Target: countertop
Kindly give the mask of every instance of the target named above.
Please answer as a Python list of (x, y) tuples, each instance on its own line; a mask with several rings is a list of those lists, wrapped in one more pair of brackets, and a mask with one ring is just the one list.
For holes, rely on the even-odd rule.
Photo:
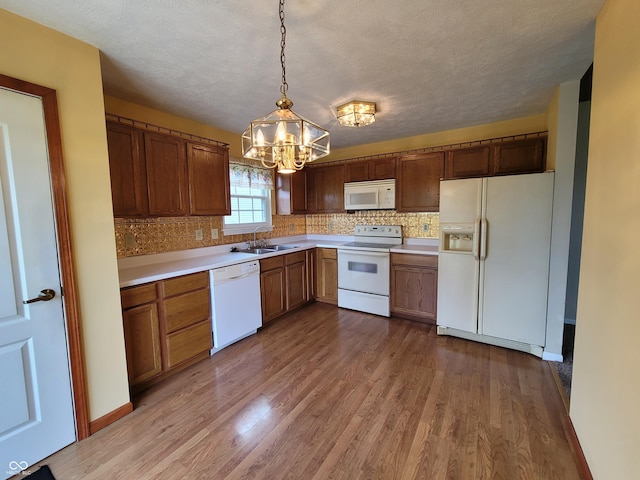
[[(286, 237), (269, 242), (273, 244), (293, 246), (294, 248), (260, 255), (240, 252), (231, 252), (232, 244), (159, 254), (123, 258), (118, 260), (120, 288), (128, 287), (188, 274), (224, 267), (235, 264), (252, 261), (318, 247), (335, 248), (354, 240), (347, 236), (303, 236), (295, 237)], [(438, 255), (438, 246), (431, 241), (417, 241), (413, 240), (390, 250), (395, 253), (408, 253), (430, 255)]]

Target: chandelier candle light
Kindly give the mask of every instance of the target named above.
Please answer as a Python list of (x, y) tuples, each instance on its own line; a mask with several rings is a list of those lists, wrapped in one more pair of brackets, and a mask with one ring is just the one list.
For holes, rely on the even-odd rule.
[(372, 102), (354, 100), (341, 106), (337, 107), (337, 118), (340, 124), (344, 126), (355, 127), (365, 126), (375, 122), (376, 104)]
[(252, 121), (242, 135), (242, 151), (245, 158), (260, 160), (266, 168), (277, 168), (278, 173), (289, 174), (303, 168), (305, 164), (326, 156), (330, 153), (329, 132), (316, 124), (298, 115), (291, 110), (293, 103), (286, 95), (288, 88), (285, 71), (285, 49), (286, 29), (284, 23), (284, 0), (279, 1), (279, 11), (281, 38), (281, 51), (280, 58), (282, 70), (281, 97), (276, 103), (277, 109), (265, 116)]

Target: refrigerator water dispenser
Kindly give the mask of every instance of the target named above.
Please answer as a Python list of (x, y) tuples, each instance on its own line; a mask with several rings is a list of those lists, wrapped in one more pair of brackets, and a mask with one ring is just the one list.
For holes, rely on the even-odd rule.
[(441, 225), (440, 246), (440, 251), (443, 252), (474, 253), (474, 245), (476, 230), (476, 225), (472, 223), (469, 224)]

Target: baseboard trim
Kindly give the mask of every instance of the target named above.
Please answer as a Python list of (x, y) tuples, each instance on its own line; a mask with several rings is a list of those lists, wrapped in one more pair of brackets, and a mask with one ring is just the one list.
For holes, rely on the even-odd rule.
[(93, 421), (89, 422), (89, 430), (91, 435), (111, 424), (123, 417), (127, 415), (133, 411), (133, 406), (132, 402), (128, 402), (120, 407)]
[(585, 480), (593, 480), (593, 477), (589, 467), (585, 456), (576, 433), (571, 419), (568, 414), (566, 418), (567, 429), (568, 435), (573, 447), (574, 453), (582, 479)]
[(558, 362), (562, 363), (563, 361), (563, 356), (562, 354), (552, 353), (554, 352), (543, 351), (542, 358), (544, 360), (554, 362)]

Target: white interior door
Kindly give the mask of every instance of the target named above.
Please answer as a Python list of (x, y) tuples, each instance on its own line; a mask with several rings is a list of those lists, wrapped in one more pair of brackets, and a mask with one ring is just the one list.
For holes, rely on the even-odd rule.
[[(42, 99), (0, 88), (0, 386), (0, 478), (8, 478), (73, 442), (76, 437), (70, 375), (53, 209)], [(26, 300), (46, 296), (40, 292), (50, 289), (56, 293), (52, 299), (25, 304)]]

